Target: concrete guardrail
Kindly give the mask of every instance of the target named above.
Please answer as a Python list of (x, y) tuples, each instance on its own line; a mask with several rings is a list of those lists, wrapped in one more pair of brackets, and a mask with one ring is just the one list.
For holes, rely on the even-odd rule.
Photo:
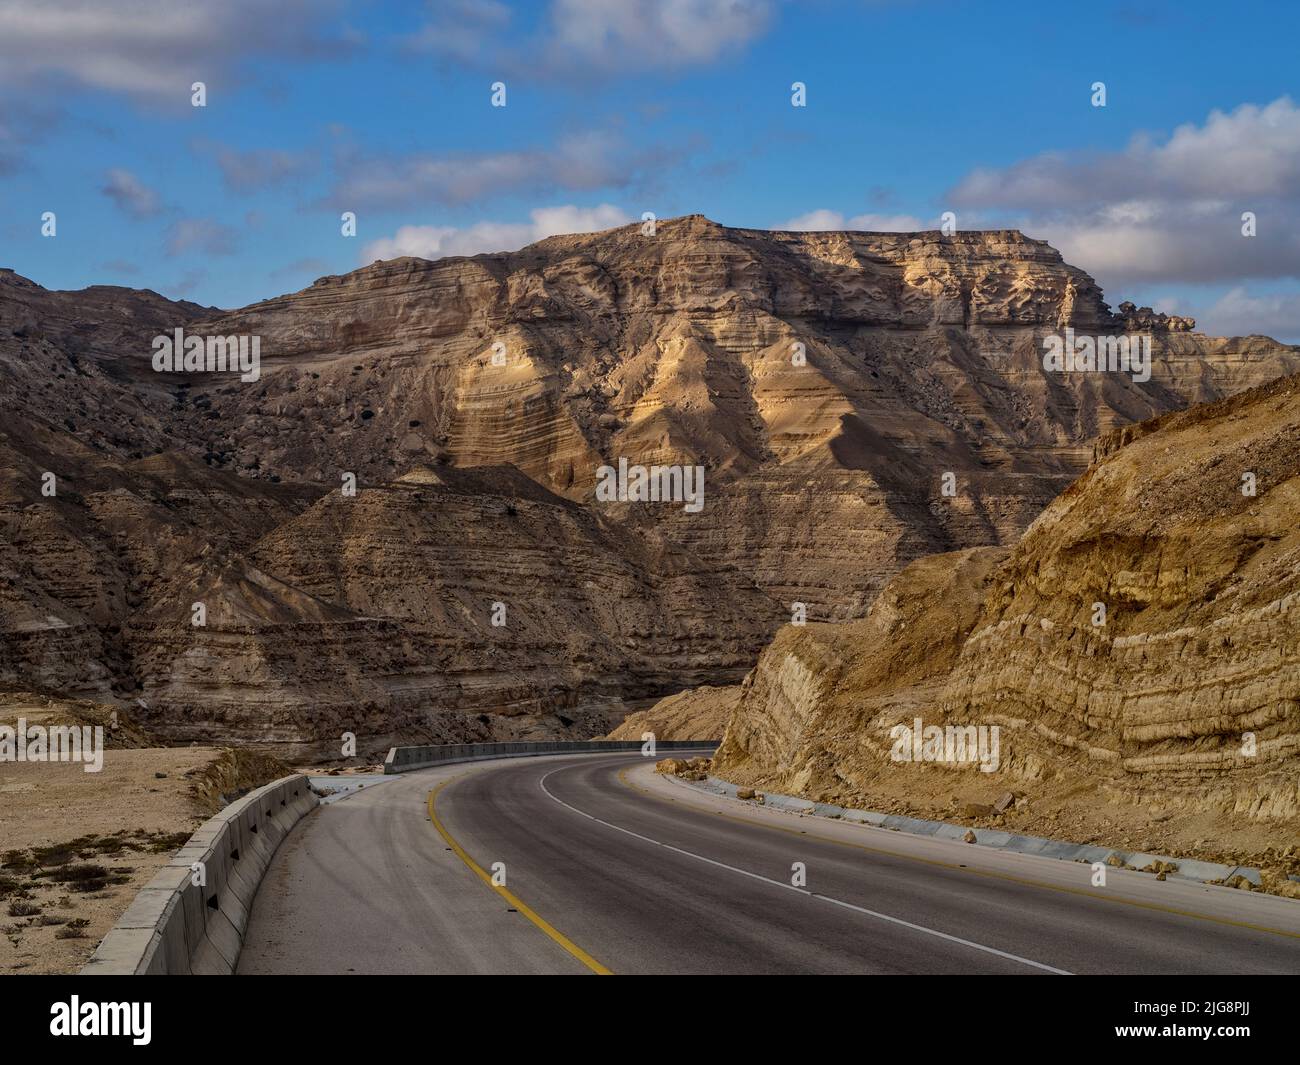
[[(239, 956), (254, 896), (279, 844), (299, 820), (318, 805), (306, 776), (293, 775), (273, 782), (245, 795), (205, 822), (149, 884), (142, 889), (99, 946), (81, 973), (88, 975), (179, 974), (233, 974)], [(202, 869), (206, 883), (196, 884), (195, 862)]]
[[(399, 773), (456, 762), (567, 753), (598, 753), (641, 750), (642, 741), (595, 741), (508, 742), (392, 747), (384, 762), (384, 774)], [(721, 740), (655, 741), (656, 756), (677, 751), (716, 748)]]

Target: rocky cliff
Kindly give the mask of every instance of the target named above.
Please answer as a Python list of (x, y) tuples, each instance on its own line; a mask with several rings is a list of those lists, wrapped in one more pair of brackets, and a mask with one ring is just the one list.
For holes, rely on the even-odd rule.
[(1300, 378), (1292, 377), (1240, 396), (1116, 432), (1098, 444), (1099, 461), (1032, 525), (1004, 568), (943, 696), (944, 712), (1003, 724), (1011, 738), (1009, 771), (1032, 780), (1051, 769), (1044, 752), (1066, 752), (1119, 799), (1233, 812), (1247, 818), (1300, 818), (1300, 538), (1294, 519), (1300, 500)]
[(870, 794), (874, 779), (891, 764), (889, 729), (899, 721), (909, 722), (935, 702), (978, 618), (990, 577), (1007, 554), (1003, 548), (980, 548), (931, 556), (914, 562), (887, 584), (864, 619), (842, 624), (788, 625), (781, 630), (739, 688), (719, 688), (714, 701), (737, 700), (715, 762), (715, 770), (729, 779), (737, 777), (792, 794), (816, 793), (819, 797), (851, 799)]
[[(714, 771), (731, 779), (852, 805), (879, 806), (978, 822), (1000, 792), (1017, 798), (998, 823), (1042, 834), (1271, 861), (1262, 844), (1300, 826), (1300, 537), (1293, 518), (1300, 499), (1300, 377), (1290, 377), (1234, 397), (1113, 432), (1097, 443), (1098, 461), (1035, 521), (1009, 556), (989, 548), (928, 558), (910, 566), (889, 584), (864, 619), (850, 624), (783, 628), (741, 688)], [(937, 758), (920, 762), (896, 758), (897, 725), (914, 729), (917, 718), (926, 726), (999, 728), (1000, 750), (995, 773)]]
[[(363, 731), (375, 747), (398, 735), (458, 738), (599, 734), (635, 702), (688, 685), (736, 680), (799, 602), (813, 622), (860, 618), (885, 582), (911, 560), (940, 551), (1010, 543), (1086, 465), (1099, 436), (1153, 415), (1235, 393), (1300, 367), (1297, 350), (1262, 337), (1214, 339), (1136, 309), (1112, 316), (1093, 281), (1045, 244), (1012, 232), (955, 234), (781, 233), (728, 229), (697, 216), (545, 241), (510, 254), (383, 262), (227, 313), (119, 288), (57, 294), (0, 270), (0, 566), (0, 682), (130, 701), (163, 735), (335, 747), (341, 731)], [(1046, 372), (1042, 339), (1065, 328), (1112, 333), (1137, 322), (1153, 336), (1153, 376)], [(692, 464), (705, 469), (705, 507), (596, 501), (597, 468), (629, 464)], [(180, 328), (192, 336), (259, 337), (260, 374), (154, 372), (151, 340)], [(493, 603), (505, 604), (506, 624), (492, 625)]]
[[(512, 464), (557, 494), (590, 503), (600, 464), (700, 463), (707, 471), (710, 502), (701, 515), (676, 516), (681, 538), (714, 564), (746, 568), (776, 599), (805, 601), (822, 620), (858, 617), (884, 580), (908, 560), (933, 551), (1010, 540), (1087, 464), (1093, 439), (1108, 429), (1300, 371), (1296, 350), (1262, 338), (1213, 339), (1149, 322), (1155, 348), (1152, 381), (1137, 385), (1127, 375), (1052, 374), (1042, 368), (1042, 338), (1067, 326), (1090, 332), (1123, 331), (1130, 319), (1111, 315), (1095, 283), (1046, 244), (1009, 231), (941, 234), (787, 233), (730, 229), (696, 216), (660, 223), (652, 237), (635, 225), (598, 234), (551, 238), (512, 254), (382, 262), (296, 293), (191, 325), (199, 333), (260, 335), (269, 373), (256, 387), (197, 388), (176, 415), (190, 435), (198, 426), (217, 464), (253, 475), (336, 483), (343, 470), (378, 484), (424, 462), (469, 466)], [(956, 479), (954, 495), (941, 495), (945, 472)], [(798, 523), (769, 518), (797, 513)]]

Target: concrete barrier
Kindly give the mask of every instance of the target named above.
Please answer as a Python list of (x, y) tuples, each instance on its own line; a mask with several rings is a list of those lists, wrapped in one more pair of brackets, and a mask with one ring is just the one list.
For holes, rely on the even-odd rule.
[[(639, 751), (643, 745), (641, 741), (562, 741), (483, 743), (392, 747), (384, 762), (384, 774), (398, 773), (456, 762), (552, 754)], [(677, 741), (657, 741), (655, 745), (656, 756), (686, 750), (716, 749), (721, 740)]]
[[(236, 966), (254, 896), (279, 844), (299, 820), (318, 805), (305, 776), (293, 774), (257, 789), (231, 804), (204, 823), (135, 899), (103, 940), (81, 973), (88, 975), (121, 975), (232, 974)], [(207, 880), (202, 886), (194, 884), (194, 865), (199, 862)]]

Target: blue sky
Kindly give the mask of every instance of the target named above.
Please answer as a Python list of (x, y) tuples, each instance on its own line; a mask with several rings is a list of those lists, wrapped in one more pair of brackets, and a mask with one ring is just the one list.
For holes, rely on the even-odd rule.
[[(1103, 284), (1112, 306), (1125, 299), (1195, 316), (1207, 332), (1262, 332), (1300, 342), (1300, 112), (1296, 82), (1300, 11), (1277, 3), (983, 3), (958, 0), (537, 0), (531, 4), (483, 0), (389, 4), (340, 0), (230, 0), (190, 5), (174, 0), (0, 0), (0, 263), (55, 289), (119, 283), (226, 307), (270, 297), (381, 257), (504, 250), (554, 232), (698, 212), (731, 226), (888, 229), (936, 228), (942, 211), (956, 211), (960, 229), (1015, 226), (1051, 242)], [(357, 212), (358, 236), (340, 235), (341, 211)], [(207, 83), (207, 107), (190, 106), (192, 82)], [(807, 107), (790, 106), (792, 82), (807, 84)], [(1255, 211), (1257, 236), (1241, 236), (1241, 212)], [(491, 107), (491, 84), (506, 83), (507, 107)], [(43, 212), (56, 212), (57, 237), (41, 236)], [(1106, 107), (1091, 105), (1093, 82), (1106, 83)]]

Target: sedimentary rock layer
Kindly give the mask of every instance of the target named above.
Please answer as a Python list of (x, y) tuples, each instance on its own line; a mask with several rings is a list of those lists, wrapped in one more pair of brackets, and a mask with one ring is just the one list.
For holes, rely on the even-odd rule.
[[(865, 619), (842, 626), (786, 627), (774, 640), (742, 687), (714, 771), (779, 790), (870, 804), (907, 799), (921, 808), (951, 794), (1011, 790), (1043, 802), (1067, 796), (1076, 810), (1092, 802), (1164, 812), (1163, 818), (1214, 815), (1247, 822), (1295, 824), (1300, 818), (1300, 541), (1294, 517), (1300, 504), (1300, 377), (1290, 377), (1244, 394), (1113, 432), (1097, 443), (1098, 461), (1036, 520), (1003, 562), (994, 548), (931, 557), (909, 566), (885, 588)], [(974, 765), (898, 763), (894, 727), (925, 724), (1000, 729), (997, 773), (983, 779)]]
[[(382, 262), (243, 309), (222, 311), (119, 288), (55, 293), (0, 270), (0, 683), (124, 701), (177, 741), (226, 738), (327, 749), (356, 721), (374, 746), (400, 734), (461, 739), (600, 734), (638, 701), (698, 683), (725, 683), (743, 675), (780, 622), (804, 611), (813, 623), (861, 618), (886, 581), (910, 561), (936, 552), (1010, 543), (1087, 464), (1098, 436), (1194, 401), (1218, 399), (1300, 367), (1296, 349), (1259, 337), (1215, 339), (1136, 307), (1112, 315), (1092, 280), (1044, 243), (1010, 231), (953, 234), (784, 233), (729, 229), (697, 217), (548, 240), (510, 254)], [(1067, 328), (1094, 333), (1141, 329), (1153, 336), (1152, 378), (1045, 371), (1043, 338)], [(595, 499), (598, 468), (619, 463), (701, 466), (705, 507)], [(259, 337), (259, 374), (155, 372), (152, 340), (181, 328), (191, 337)], [(506, 626), (490, 624), (494, 602), (507, 608)]]

